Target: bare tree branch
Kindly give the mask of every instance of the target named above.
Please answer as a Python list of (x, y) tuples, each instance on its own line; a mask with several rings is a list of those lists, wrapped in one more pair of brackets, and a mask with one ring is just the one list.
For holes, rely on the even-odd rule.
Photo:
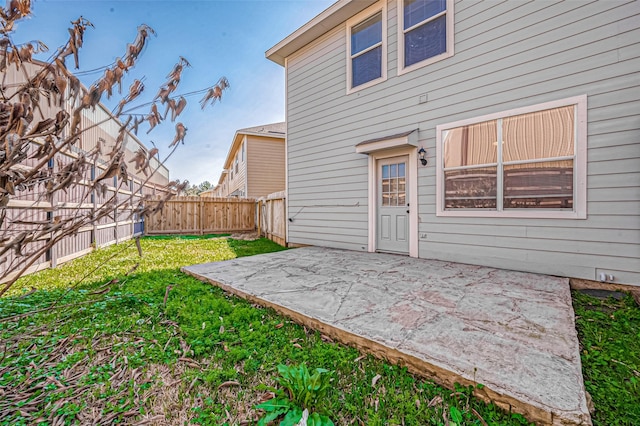
[[(115, 86), (121, 94), (123, 81), (138, 61), (155, 31), (147, 25), (139, 25), (134, 41), (126, 46), (124, 55), (109, 65), (80, 73), (104, 72), (88, 89), (67, 68), (67, 59), (72, 58), (75, 69), (79, 69), (85, 32), (94, 25), (82, 16), (71, 22), (68, 40), (45, 62), (35, 60), (33, 56), (49, 50), (45, 43), (38, 40), (16, 45), (12, 39), (15, 22), (31, 16), (31, 0), (11, 0), (6, 8), (0, 8), (0, 71), (2, 78), (0, 89), (0, 296), (4, 295), (19, 278), (37, 266), (53, 262), (53, 254), (63, 241), (86, 241), (89, 234), (94, 247), (101, 229), (112, 229), (117, 242), (120, 222), (128, 223), (160, 208), (174, 194), (185, 190), (187, 182), (166, 182), (159, 174), (167, 161), (186, 137), (187, 126), (177, 122), (175, 138), (168, 143), (169, 153), (161, 162), (157, 147), (149, 149), (138, 143), (139, 148), (131, 150), (127, 141), (134, 140), (140, 124), (147, 123), (149, 132), (164, 121), (170, 110), (172, 123), (186, 109), (188, 96), (204, 93), (201, 107), (220, 101), (230, 82), (223, 76), (213, 86), (176, 96), (185, 68), (192, 65), (181, 55), (153, 100), (136, 106), (132, 104), (141, 100), (144, 90), (143, 77), (134, 80), (112, 114), (100, 104), (103, 94), (109, 99), (115, 94)], [(103, 138), (105, 123), (117, 123), (118, 131)], [(132, 114), (122, 122), (118, 118), (141, 107), (151, 108), (147, 114)], [(151, 203), (151, 192), (158, 190), (163, 194)], [(164, 106), (164, 115), (160, 113), (159, 105)]]

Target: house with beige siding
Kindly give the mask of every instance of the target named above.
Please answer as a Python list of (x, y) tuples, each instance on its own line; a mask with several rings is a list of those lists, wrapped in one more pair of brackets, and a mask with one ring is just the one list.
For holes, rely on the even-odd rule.
[(619, 0), (584, 2), (436, 0), (340, 0), (266, 52), (267, 58), (284, 67), (286, 81), (288, 242), (373, 252), (382, 252), (640, 286), (640, 22), (640, 2)]
[(285, 187), (285, 151), (286, 123), (281, 122), (247, 128), (236, 131), (217, 184), (206, 196), (223, 197), (258, 198), (279, 191), (283, 191)]
[(199, 196), (201, 197), (218, 198), (222, 198), (227, 197), (226, 186), (226, 182), (225, 177), (226, 179), (227, 170), (223, 170), (219, 178), (218, 183), (211, 188), (207, 190), (200, 193)]
[[(149, 149), (132, 130), (121, 131), (123, 122), (112, 114), (104, 104), (99, 103), (93, 108), (83, 109), (80, 114), (80, 130), (76, 142), (57, 152), (45, 168), (50, 176), (67, 174), (66, 167), (84, 155), (86, 163), (79, 173), (83, 173), (83, 179), (78, 179), (62, 191), (58, 191), (51, 197), (45, 189), (46, 179), (39, 186), (18, 189), (2, 208), (1, 213), (6, 216), (7, 221), (0, 221), (0, 230), (5, 236), (31, 229), (31, 225), (17, 226), (11, 221), (27, 217), (35, 224), (91, 214), (106, 203), (116, 202), (119, 206), (109, 209), (114, 213), (95, 221), (92, 226), (84, 226), (72, 235), (67, 236), (49, 249), (27, 269), (27, 273), (61, 264), (88, 253), (96, 248), (120, 242), (142, 234), (144, 230), (144, 218), (132, 210), (143, 196), (165, 194), (169, 183), (169, 169), (160, 162), (157, 155), (148, 158), (148, 166), (144, 170), (135, 168), (136, 157), (142, 153), (148, 157)], [(48, 119), (55, 119), (58, 112), (65, 111), (71, 118), (78, 104), (68, 89), (63, 99), (49, 91), (42, 91), (30, 125), (31, 129)], [(20, 67), (8, 66), (2, 71), (3, 87), (7, 99), (32, 76), (41, 75), (46, 63), (34, 60), (22, 62)], [(101, 180), (103, 191), (91, 191), (92, 182), (100, 178), (110, 165), (107, 155), (115, 146), (120, 146), (127, 177), (115, 176)], [(41, 138), (28, 138), (30, 142), (26, 148), (27, 157), (18, 161), (17, 168), (29, 170), (34, 167), (42, 167), (40, 158), (34, 155), (44, 142)], [(15, 255), (11, 253), (0, 262), (0, 275), (15, 269)], [(54, 140), (57, 146), (72, 133), (71, 124), (68, 120), (60, 132), (60, 140)], [(97, 146), (101, 146), (103, 153), (95, 159), (90, 154)], [(87, 88), (80, 85), (81, 94), (87, 92)], [(34, 245), (27, 250), (40, 249)], [(126, 205), (122, 200), (131, 200)]]
[[(94, 149), (98, 144), (102, 144), (106, 152), (116, 144), (123, 122), (114, 116), (104, 104), (99, 103), (93, 108), (82, 110), (80, 129), (81, 133), (77, 141), (70, 150), (71, 154), (86, 153)], [(157, 156), (150, 158), (148, 171), (154, 171), (153, 175), (147, 176), (141, 170), (135, 169), (131, 161), (139, 150), (148, 152), (149, 150), (133, 131), (127, 130), (124, 134), (123, 151), (128, 174), (131, 178), (130, 181), (145, 182), (147, 186), (165, 187), (169, 182), (169, 169), (159, 161)], [(33, 76), (40, 72), (48, 64), (35, 60), (31, 62), (24, 62), (19, 69), (13, 66), (5, 68), (2, 72), (3, 84), (7, 86), (9, 93), (19, 86), (25, 83), (26, 76)], [(41, 100), (38, 105), (35, 124), (42, 118), (54, 118), (59, 110), (63, 109), (71, 116), (76, 106), (71, 99), (66, 99), (61, 107), (51, 99), (45, 98), (43, 94)], [(61, 133), (63, 138), (69, 134), (70, 129), (64, 128)], [(98, 175), (103, 167), (100, 161), (96, 167)], [(80, 86), (83, 93), (88, 91), (86, 87)]]

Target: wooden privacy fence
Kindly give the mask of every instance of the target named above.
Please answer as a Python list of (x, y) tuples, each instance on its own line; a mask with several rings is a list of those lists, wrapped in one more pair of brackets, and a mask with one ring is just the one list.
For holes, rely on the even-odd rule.
[[(256, 203), (255, 199), (223, 198), (215, 198), (192, 196), (175, 197), (164, 203), (161, 209), (145, 218), (145, 234), (150, 235), (175, 234), (203, 234), (254, 231), (256, 227), (255, 217)], [(157, 203), (161, 200), (152, 200), (148, 203)]]
[(286, 193), (283, 191), (274, 193), (262, 198), (257, 201), (257, 213), (258, 233), (262, 236), (264, 236), (281, 245), (286, 247)]

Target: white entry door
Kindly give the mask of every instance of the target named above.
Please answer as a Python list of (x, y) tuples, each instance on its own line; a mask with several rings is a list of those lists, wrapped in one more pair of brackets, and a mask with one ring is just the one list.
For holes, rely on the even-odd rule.
[(398, 157), (388, 158), (377, 160), (377, 251), (408, 254), (409, 250), (409, 192), (407, 174), (408, 155)]

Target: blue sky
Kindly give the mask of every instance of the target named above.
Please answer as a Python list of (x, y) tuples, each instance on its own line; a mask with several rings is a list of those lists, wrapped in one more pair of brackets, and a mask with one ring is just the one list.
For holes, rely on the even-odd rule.
[[(247, 0), (167, 1), (147, 0), (124, 1), (80, 0), (37, 0), (31, 4), (35, 16), (19, 23), (12, 37), (16, 44), (41, 39), (51, 50), (37, 58), (45, 60), (67, 41), (69, 22), (82, 15), (96, 26), (87, 30), (80, 56), (79, 77), (87, 87), (102, 75), (103, 71), (87, 72), (110, 64), (124, 54), (127, 43), (134, 42), (139, 24), (148, 24), (158, 35), (151, 38), (137, 65), (128, 75), (123, 85), (123, 94), (134, 79), (144, 77), (145, 90), (136, 105), (152, 100), (180, 55), (186, 57), (193, 66), (184, 70), (181, 85), (175, 93), (186, 93), (213, 85), (222, 76), (227, 76), (231, 85), (221, 102), (202, 111), (199, 104), (202, 95), (188, 97), (188, 106), (179, 119), (188, 129), (185, 145), (180, 147), (168, 162), (171, 179), (187, 179), (193, 184), (206, 180), (216, 183), (233, 136), (237, 129), (275, 122), (284, 121), (284, 69), (265, 58), (264, 52), (332, 4), (335, 0)], [(167, 120), (146, 135), (148, 125), (142, 124), (137, 135), (148, 147), (152, 139), (159, 148), (162, 159), (168, 151), (167, 147), (173, 138), (175, 124)], [(102, 102), (112, 108), (119, 100), (117, 96), (108, 101), (104, 97)], [(73, 71), (72, 58), (67, 58), (67, 66)], [(149, 113), (147, 107), (135, 112)]]

